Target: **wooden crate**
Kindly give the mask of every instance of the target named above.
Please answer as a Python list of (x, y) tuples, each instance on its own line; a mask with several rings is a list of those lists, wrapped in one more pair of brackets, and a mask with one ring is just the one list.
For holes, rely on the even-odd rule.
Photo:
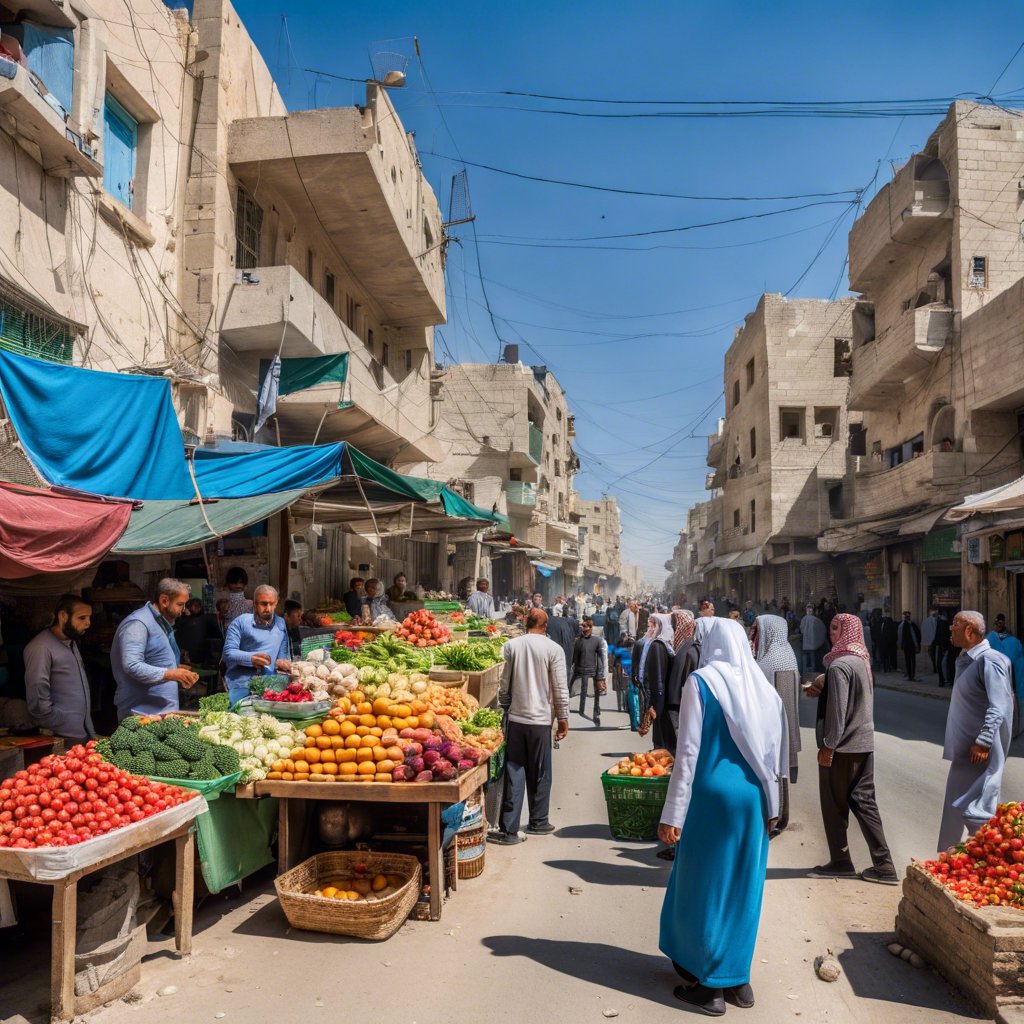
[(1008, 907), (977, 907), (957, 899), (939, 882), (919, 865), (911, 864), (903, 884), (903, 893), (896, 920), (896, 940), (918, 953), (952, 984), (963, 992), (989, 1016), (999, 1016), (1004, 1009), (1024, 1006), (1024, 910)]
[(495, 664), (480, 672), (468, 672), (468, 693), (477, 699), (481, 707), (492, 706), (496, 703), (500, 678), (501, 664)]

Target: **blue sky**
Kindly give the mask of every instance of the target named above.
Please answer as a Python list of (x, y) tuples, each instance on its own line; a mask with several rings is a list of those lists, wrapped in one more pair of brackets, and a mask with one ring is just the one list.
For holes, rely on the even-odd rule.
[[(828, 117), (594, 118), (505, 109), (511, 106), (611, 114), (652, 113), (670, 108), (552, 101), (494, 95), (503, 90), (628, 100), (901, 100), (986, 94), (1024, 37), (1024, 9), (1005, 6), (994, 16), (965, 17), (962, 6), (939, 0), (928, 3), (535, 3), (316, 2), (235, 0), (291, 108), (346, 105), (360, 101), (363, 86), (313, 75), (306, 68), (352, 77), (368, 75), (371, 46), (392, 39), (409, 53), (408, 87), (391, 93), (407, 128), (414, 131), (428, 177), (446, 208), (451, 177), (465, 160), (531, 175), (631, 190), (701, 196), (797, 196), (868, 188), (867, 197), (928, 137), (941, 116)], [(624, 556), (659, 581), (689, 505), (704, 497), (706, 439), (721, 412), (721, 359), (738, 325), (764, 290), (814, 298), (846, 293), (845, 244), (853, 214), (852, 194), (750, 202), (621, 195), (526, 181), (469, 167), (475, 226), (451, 229), (461, 243), (449, 247), (449, 324), (440, 330), (439, 358), (492, 362), (501, 348), (485, 304), (489, 300), (502, 341), (519, 343), (522, 361), (548, 364), (566, 390), (577, 417), (578, 488), (585, 497), (614, 494), (622, 506)], [(807, 205), (804, 209), (702, 229), (599, 241), (562, 241), (673, 228)], [(997, 96), (1024, 89), (1023, 53), (998, 82)], [(419, 38), (422, 62), (411, 52), (411, 36)]]

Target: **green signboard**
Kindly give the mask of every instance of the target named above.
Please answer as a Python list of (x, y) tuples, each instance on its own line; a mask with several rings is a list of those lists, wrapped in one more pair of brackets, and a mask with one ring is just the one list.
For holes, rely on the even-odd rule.
[(947, 559), (958, 558), (959, 554), (954, 550), (953, 545), (956, 540), (956, 526), (935, 528), (922, 540), (922, 561), (934, 561)]

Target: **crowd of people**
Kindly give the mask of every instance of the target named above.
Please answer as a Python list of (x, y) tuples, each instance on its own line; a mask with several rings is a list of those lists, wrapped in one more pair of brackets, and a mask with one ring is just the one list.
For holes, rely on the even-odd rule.
[[(718, 612), (712, 597), (702, 598), (695, 608), (617, 601), (605, 613), (602, 637), (585, 616), (577, 627), (535, 595), (525, 617), (526, 635), (507, 642), (498, 700), (506, 715), (508, 745), (501, 819), (488, 839), (507, 846), (556, 831), (548, 816), (552, 781), (552, 720), (556, 745), (569, 735), (571, 692), (579, 685), (579, 717), (586, 721), (588, 686), (593, 686), (593, 728), (600, 728), (603, 682), (612, 675), (617, 711), (629, 712), (631, 728), (676, 755), (659, 828), (664, 857), (674, 862), (661, 913), (660, 946), (683, 982), (674, 991), (679, 999), (714, 1017), (726, 1012), (726, 1004), (753, 1006), (750, 969), (759, 922), (770, 839), (787, 826), (787, 787), (797, 781), (800, 748), (799, 701), (814, 699), (819, 801), (829, 860), (808, 870), (809, 877), (899, 884), (874, 791), (874, 669), (882, 659), (863, 616), (834, 605), (806, 606), (803, 617), (780, 605), (759, 613), (752, 603)], [(990, 634), (979, 612), (964, 610), (948, 622), (948, 646), (956, 651), (948, 681), (953, 688), (942, 755), (950, 765), (938, 834), (938, 850), (947, 849), (991, 819), (997, 808), (1014, 715), (1014, 654), (1003, 653), (1008, 638), (1002, 616)], [(947, 658), (942, 610), (934, 609), (922, 630), (907, 612), (895, 626), (896, 643), (915, 656), (926, 645), (937, 660)], [(862, 831), (872, 864), (857, 872), (847, 838), (851, 813)], [(524, 803), (529, 807), (525, 834), (519, 831)]]

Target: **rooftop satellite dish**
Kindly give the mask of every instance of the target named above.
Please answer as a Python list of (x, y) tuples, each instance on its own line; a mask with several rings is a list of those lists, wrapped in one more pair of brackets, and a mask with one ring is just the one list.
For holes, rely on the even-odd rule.
[(471, 222), (476, 220), (472, 210), (467, 171), (464, 169), (453, 176), (451, 184), (448, 219), (442, 226), (446, 229), (451, 226)]
[(414, 36), (405, 38), (381, 41), (371, 44), (369, 54), (373, 82), (388, 88), (400, 88), (406, 86), (406, 74), (411, 58), (409, 54), (415, 52), (416, 46)]

